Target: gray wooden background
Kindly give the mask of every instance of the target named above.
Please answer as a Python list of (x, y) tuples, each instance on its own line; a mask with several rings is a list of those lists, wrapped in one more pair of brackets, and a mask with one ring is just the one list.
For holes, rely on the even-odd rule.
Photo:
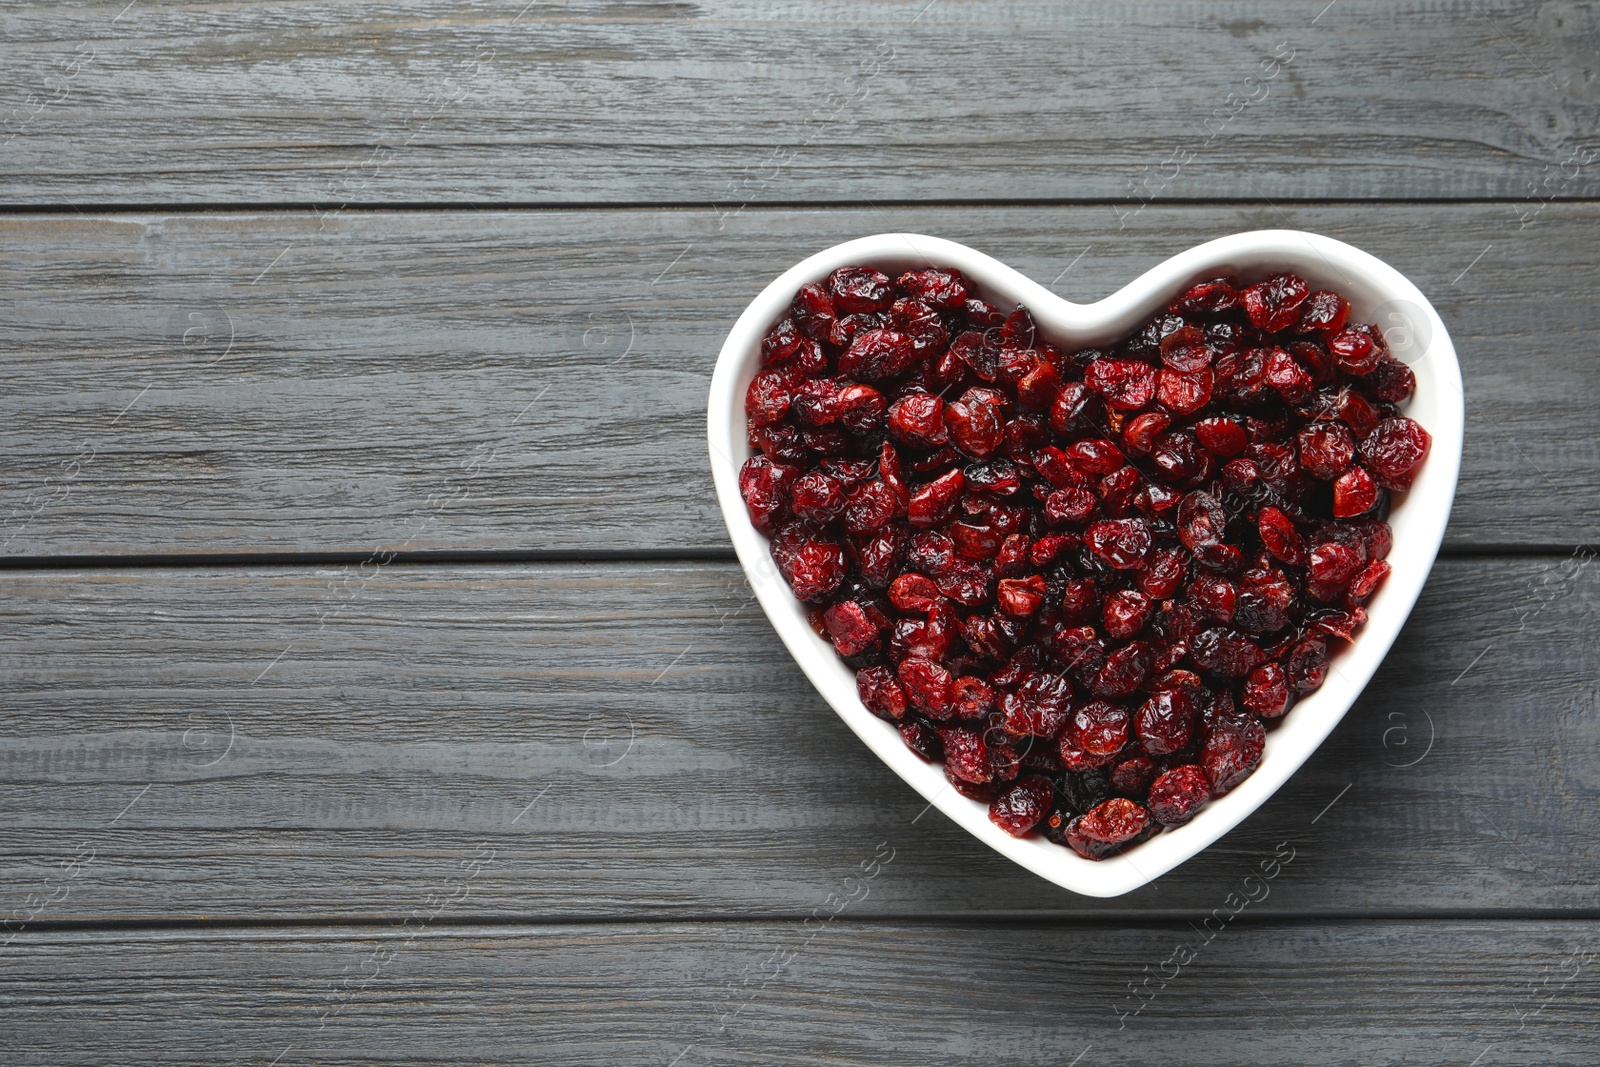
[[(1010, 4), (979, 0), (644, 2), (15, 2), (0, 11), (0, 1062), (18, 1063), (1040, 1064), (1593, 1064), (1600, 1061), (1600, 777), (1594, 546), (1600, 543), (1600, 12), (1594, 4), (1359, 0)], [(756, 608), (715, 513), (703, 443), (704, 399), (716, 347), (744, 302), (794, 260), (848, 236), (905, 228), (972, 243), (1073, 299), (1095, 299), (1192, 242), (1272, 225), (1313, 229), (1363, 246), (1412, 276), (1449, 323), (1467, 380), (1467, 456), (1444, 554), (1387, 664), (1325, 747), (1255, 816), (1191, 863), (1133, 895), (1101, 902), (1060, 891), (977, 845), (875, 762), (811, 690)], [(1171, 957), (1267, 857), (1295, 857), (1174, 976)]]

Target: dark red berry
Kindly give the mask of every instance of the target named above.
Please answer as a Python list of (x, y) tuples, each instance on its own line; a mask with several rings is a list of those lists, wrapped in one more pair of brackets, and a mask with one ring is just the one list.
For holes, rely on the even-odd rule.
[(1265, 729), (1255, 717), (1247, 714), (1220, 715), (1213, 721), (1201, 751), (1201, 764), (1210, 783), (1213, 795), (1221, 795), (1230, 791), (1252, 773), (1260, 763), (1265, 746)]
[(1209, 777), (1203, 768), (1194, 764), (1185, 764), (1168, 770), (1155, 779), (1149, 790), (1149, 811), (1155, 821), (1165, 826), (1179, 826), (1191, 820), (1197, 812), (1210, 801), (1212, 793)]
[(1301, 306), (1309, 296), (1309, 287), (1304, 279), (1292, 274), (1280, 274), (1266, 281), (1247, 287), (1242, 293), (1242, 302), (1252, 325), (1263, 331), (1276, 332), (1288, 329), (1298, 321)]
[(1402, 416), (1382, 420), (1363, 440), (1361, 446), (1362, 459), (1383, 488), (1400, 491), (1409, 489), (1431, 446), (1431, 435), (1412, 419)]
[(1147, 829), (1150, 819), (1149, 811), (1135, 801), (1121, 797), (1114, 797), (1104, 801), (1075, 821), (1068, 830), (1068, 841), (1075, 851), (1089, 859), (1102, 859), (1118, 848), (1134, 842)]
[(1048, 779), (1035, 775), (1023, 777), (1000, 793), (991, 803), (989, 814), (991, 821), (1011, 835), (1021, 837), (1033, 831), (1045, 818), (1055, 797), (1055, 789)]

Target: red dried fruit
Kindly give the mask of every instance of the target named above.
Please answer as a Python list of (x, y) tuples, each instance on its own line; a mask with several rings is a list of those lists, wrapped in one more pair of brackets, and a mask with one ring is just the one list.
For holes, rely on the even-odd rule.
[(1100, 700), (1084, 704), (1077, 708), (1067, 726), (1067, 735), (1074, 747), (1092, 756), (1109, 756), (1119, 752), (1127, 742), (1129, 734), (1129, 714), (1122, 706)]
[(754, 456), (744, 462), (739, 477), (740, 491), (753, 525), (759, 532), (771, 534), (787, 519), (789, 506), (787, 485), (793, 474), (791, 469), (775, 463), (765, 456)]
[(1149, 404), (1156, 394), (1156, 370), (1150, 364), (1136, 360), (1106, 358), (1094, 361), (1085, 370), (1084, 384), (1115, 411), (1135, 411)]
[(1146, 752), (1152, 755), (1164, 755), (1183, 750), (1191, 742), (1198, 708), (1191, 689), (1180, 686), (1156, 690), (1140, 707), (1134, 718), (1135, 734)]
[(1287, 675), (1283, 667), (1276, 663), (1266, 663), (1252, 671), (1243, 688), (1241, 703), (1249, 710), (1264, 719), (1280, 718), (1287, 710), (1290, 697)]
[(1171, 310), (1178, 314), (1228, 311), (1239, 305), (1239, 295), (1230, 278), (1220, 278), (1195, 284), (1171, 305)]
[(1340, 331), (1328, 338), (1328, 348), (1342, 370), (1351, 375), (1366, 375), (1375, 368), (1382, 353), (1369, 329), (1351, 326)]
[(937, 395), (919, 392), (901, 397), (890, 406), (888, 414), (888, 428), (895, 439), (909, 446), (930, 449), (944, 444), (949, 440), (944, 420), (944, 403)]
[(872, 312), (886, 309), (892, 304), (895, 294), (890, 279), (879, 271), (862, 267), (843, 267), (833, 272), (827, 279), (827, 286), (836, 308), (848, 314)]
[(995, 797), (990, 805), (989, 818), (998, 826), (1013, 836), (1022, 837), (1033, 831), (1045, 818), (1055, 797), (1055, 787), (1046, 779), (1035, 774), (1020, 779)]
[(960, 500), (960, 495), (965, 485), (965, 475), (959, 468), (947, 472), (935, 480), (917, 488), (911, 493), (907, 515), (909, 521), (912, 525), (926, 528), (939, 525), (949, 521), (956, 515)]
[(1289, 352), (1281, 348), (1271, 348), (1264, 354), (1264, 364), (1267, 382), (1288, 404), (1300, 403), (1310, 396), (1315, 384), (1310, 373), (1301, 366)]
[(1279, 508), (1269, 506), (1261, 509), (1258, 518), (1258, 528), (1263, 547), (1275, 558), (1292, 566), (1301, 566), (1305, 560), (1305, 549), (1303, 540), (1288, 515)]
[(1295, 440), (1301, 467), (1311, 476), (1324, 481), (1333, 481), (1348, 467), (1355, 454), (1355, 443), (1348, 430), (1339, 422), (1320, 421), (1309, 425), (1300, 431)]
[(1176, 415), (1188, 415), (1205, 406), (1211, 399), (1215, 379), (1210, 370), (1204, 369), (1191, 373), (1182, 373), (1164, 368), (1158, 375), (1157, 396), (1161, 404)]
[(1347, 323), (1351, 310), (1349, 303), (1339, 294), (1326, 290), (1312, 292), (1301, 306), (1298, 320), (1295, 326), (1296, 332), (1303, 333), (1319, 332), (1326, 334), (1337, 333)]
[(978, 784), (986, 783), (992, 780), (988, 749), (981, 732), (966, 727), (942, 726), (935, 729), (944, 750), (946, 772), (951, 781)]
[(1230, 791), (1251, 774), (1259, 764), (1264, 751), (1265, 729), (1253, 715), (1234, 713), (1215, 716), (1202, 748), (1200, 762), (1210, 783), (1213, 795), (1220, 796)]
[(1038, 574), (1023, 578), (1007, 578), (999, 581), (997, 591), (997, 603), (1001, 610), (1014, 617), (1023, 618), (1032, 616), (1043, 603), (1047, 589), (1045, 579)]
[(899, 724), (898, 728), (905, 745), (928, 762), (940, 762), (943, 758), (943, 747), (934, 729), (929, 725), (918, 722), (904, 722)]
[(888, 595), (891, 602), (899, 611), (910, 613), (925, 613), (943, 598), (936, 585), (929, 577), (914, 573), (906, 573), (895, 578), (888, 588)]
[(901, 292), (924, 303), (941, 310), (955, 310), (964, 306), (970, 293), (959, 272), (953, 269), (936, 267), (906, 272), (900, 276), (896, 284)]
[(1376, 481), (1367, 469), (1359, 465), (1352, 465), (1334, 482), (1332, 500), (1332, 512), (1335, 518), (1350, 518), (1365, 514), (1376, 505), (1380, 490)]
[(1154, 820), (1164, 826), (1173, 827), (1187, 823), (1208, 803), (1212, 795), (1210, 782), (1204, 769), (1196, 764), (1185, 764), (1168, 770), (1155, 779), (1149, 790), (1149, 811)]
[(1377, 399), (1398, 404), (1410, 398), (1416, 387), (1415, 375), (1409, 367), (1390, 356), (1384, 354), (1368, 377), (1368, 384)]
[(1300, 307), (1309, 296), (1309, 287), (1304, 279), (1292, 274), (1282, 274), (1248, 287), (1242, 292), (1242, 303), (1251, 322), (1257, 329), (1269, 332), (1286, 330), (1298, 321)]
[(797, 292), (791, 308), (794, 320), (799, 329), (806, 337), (819, 341), (827, 340), (837, 316), (832, 296), (824, 286), (816, 283), (808, 283)]
[(828, 608), (824, 614), (824, 621), (827, 634), (841, 656), (849, 657), (857, 655), (871, 647), (878, 639), (880, 628), (869, 616), (861, 604), (854, 601), (841, 601)]
[(1153, 761), (1143, 756), (1135, 756), (1115, 764), (1108, 776), (1112, 789), (1122, 796), (1133, 798), (1144, 798), (1157, 774), (1158, 769)]
[(1194, 425), (1194, 432), (1201, 445), (1219, 457), (1230, 458), (1243, 452), (1249, 443), (1245, 430), (1236, 420), (1220, 416), (1201, 420)]
[(1173, 371), (1188, 374), (1204, 370), (1210, 367), (1216, 354), (1207, 341), (1202, 330), (1196, 326), (1184, 326), (1163, 337), (1159, 345), (1162, 362)]
[(1105, 520), (1091, 524), (1085, 531), (1085, 545), (1096, 557), (1110, 567), (1121, 570), (1135, 569), (1148, 553), (1153, 542), (1149, 524), (1140, 518)]
[(897, 721), (904, 718), (909, 708), (909, 703), (904, 690), (892, 671), (888, 667), (876, 666), (857, 671), (858, 694), (864, 706), (875, 715), (889, 721)]
[[(1104, 603), (1102, 620), (1105, 631), (1112, 638), (1123, 640), (1130, 639), (1138, 634), (1149, 620), (1153, 607), (1150, 597), (1143, 593), (1131, 590), (1120, 590), (1110, 595)], [(1044, 579), (1040, 579), (1041, 593)]]
[(973, 676), (962, 676), (953, 683), (951, 709), (953, 717), (963, 720), (973, 721), (983, 719), (996, 709), (996, 697), (993, 688), (981, 679)]
[(975, 458), (982, 459), (994, 453), (999, 447), (1002, 439), (1003, 419), (1000, 405), (992, 397), (992, 390), (974, 388), (967, 391), (959, 400), (946, 405), (945, 420), (951, 442), (964, 453)]
[(1038, 672), (1030, 675), (1014, 693), (1007, 693), (1001, 699), (1004, 730), (1014, 735), (1035, 737), (1053, 740), (1060, 735), (1070, 713), (1073, 691), (1069, 680), (1063, 675), (1047, 672)]
[(932, 660), (912, 655), (901, 662), (898, 669), (898, 678), (912, 706), (934, 718), (947, 718), (951, 712), (952, 700), (952, 679), (949, 671)]
[(1243, 679), (1265, 658), (1261, 648), (1247, 637), (1233, 630), (1219, 627), (1206, 630), (1196, 635), (1191, 645), (1190, 655), (1193, 662), (1203, 670), (1228, 678)]
[(1363, 461), (1383, 488), (1399, 491), (1409, 489), (1431, 446), (1431, 435), (1412, 419), (1402, 416), (1382, 420), (1361, 442), (1361, 453)]
[(843, 510), (846, 496), (844, 487), (838, 479), (819, 471), (811, 471), (796, 478), (790, 490), (791, 510), (796, 517), (818, 523), (825, 523), (837, 517)]
[(1135, 841), (1148, 829), (1150, 818), (1149, 812), (1135, 801), (1121, 797), (1114, 797), (1104, 801), (1073, 822), (1067, 832), (1068, 841), (1072, 848), (1085, 858), (1099, 859)]

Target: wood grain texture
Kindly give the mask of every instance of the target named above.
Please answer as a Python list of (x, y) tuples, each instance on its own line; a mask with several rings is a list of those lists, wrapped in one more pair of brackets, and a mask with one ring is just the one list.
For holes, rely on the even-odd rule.
[(1227, 232), (1289, 225), (1340, 236), (1393, 262), (1436, 301), (1460, 353), (1469, 397), (1465, 465), (1447, 544), (1454, 549), (1558, 547), (1600, 541), (1600, 362), (1594, 357), (1600, 307), (1576, 295), (1600, 289), (1600, 206), (1554, 205), (1523, 231), (1509, 205), (1149, 208), (1123, 230), (1109, 208), (750, 210), (721, 226), (712, 212), (683, 210), (396, 213), (348, 213), (322, 221), (305, 213), (16, 217), (0, 220), (0, 513), (4, 556), (417, 551), (546, 553), (727, 551), (711, 489), (703, 426), (707, 381), (723, 336), (747, 300), (796, 259), (841, 239), (896, 229), (950, 236), (994, 254), (1076, 300), (1098, 299), (1176, 251)]
[[(2, 1042), (31, 1063), (369, 1064), (373, 1063), (780, 1064), (936, 1063), (1100, 1067), (1177, 1063), (1368, 1065), (1387, 1062), (1458, 1067), (1465, 1064), (1588, 1065), (1600, 1054), (1600, 1034), (1591, 1023), (1600, 1004), (1600, 942), (1591, 923), (1258, 923), (1246, 908), (1207, 941), (1191, 924), (1106, 926), (1002, 924), (858, 924), (841, 918), (806, 929), (799, 923), (444, 928), (421, 923), (410, 929), (41, 934), (20, 938), (4, 950), (0, 997), (8, 1022)], [(1148, 974), (1151, 997), (1136, 1017), (1129, 988)], [(1196, 951), (1186, 967), (1170, 963), (1180, 943)]]
[(898, 0), (870, 5), (737, 0), (696, 3), (448, 3), (443, 0), (245, 4), (116, 0), (65, 7), (34, 2), (6, 6), (0, 189), (9, 203), (485, 203), (748, 202), (1041, 199), (1509, 197), (1539, 202), (1600, 192), (1593, 152), (1600, 107), (1600, 20), (1592, 4), (1385, 3), (1381, 0), (1227, 3), (1005, 3), (1000, 0)]
[(975, 842), (880, 765), (820, 700), (780, 644), (731, 563), (409, 567), (11, 572), (0, 608), (0, 687), (8, 696), (0, 733), (0, 904), (13, 923), (177, 917), (394, 920), (486, 850), (496, 858), (473, 882), (469, 914), (532, 920), (701, 915), (802, 916), (883, 842), (898, 855), (858, 915), (1199, 915), (1285, 839), (1301, 853), (1260, 911), (1360, 915), (1594, 909), (1600, 868), (1600, 720), (1596, 716), (1594, 621), (1600, 586), (1585, 560), (1549, 558), (1441, 562), (1403, 636), (1362, 698), (1318, 754), (1257, 815), (1192, 862), (1134, 894), (1112, 900), (1082, 899), (1026, 873)]

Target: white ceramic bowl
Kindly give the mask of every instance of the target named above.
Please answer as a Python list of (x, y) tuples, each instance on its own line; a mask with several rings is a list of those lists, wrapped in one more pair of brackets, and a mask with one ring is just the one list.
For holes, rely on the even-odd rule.
[[(836, 245), (807, 258), (769, 284), (741, 314), (721, 351), (711, 384), (708, 418), (710, 457), (718, 499), (739, 559), (768, 617), (806, 675), (852, 730), (896, 773), (958, 824), (997, 851), (1037, 874), (1075, 892), (1102, 898), (1126, 893), (1172, 869), (1212, 843), (1266, 801), (1312, 753), (1346, 713), (1385, 656), (1416, 601), (1441, 544), (1456, 486), (1462, 446), (1464, 400), (1458, 362), (1444, 324), (1421, 292), (1391, 266), (1345, 243), (1303, 231), (1269, 230), (1231, 235), (1187, 250), (1161, 263), (1114, 294), (1093, 304), (1071, 303), (994, 259), (952, 241), (914, 234), (881, 234)], [(1353, 304), (1352, 320), (1379, 324), (1395, 354), (1413, 367), (1418, 385), (1406, 411), (1433, 435), (1432, 452), (1408, 494), (1397, 494), (1389, 521), (1393, 527), (1392, 573), (1368, 605), (1369, 618), (1354, 643), (1336, 653), (1324, 686), (1295, 705), (1269, 737), (1259, 769), (1231, 793), (1212, 802), (1189, 825), (1163, 832), (1120, 856), (1094, 863), (1042, 838), (1015, 839), (989, 821), (986, 807), (950, 789), (940, 766), (927, 763), (907, 748), (894, 727), (865, 710), (858, 697), (853, 673), (806, 622), (804, 610), (772, 565), (767, 538), (752, 528), (738, 488), (738, 470), (749, 454), (743, 395), (760, 362), (759, 343), (768, 329), (787, 313), (795, 291), (843, 265), (870, 265), (890, 274), (934, 264), (959, 268), (992, 304), (1026, 304), (1046, 338), (1071, 348), (1103, 344), (1127, 335), (1195, 281), (1230, 274), (1251, 282), (1281, 270), (1295, 271), (1317, 288), (1336, 289)]]

